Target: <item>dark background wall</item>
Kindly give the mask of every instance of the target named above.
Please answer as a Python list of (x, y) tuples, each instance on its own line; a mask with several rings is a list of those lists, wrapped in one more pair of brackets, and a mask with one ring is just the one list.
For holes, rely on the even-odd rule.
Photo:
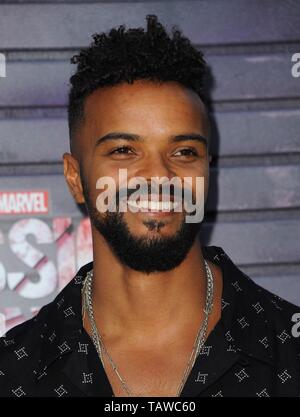
[[(81, 215), (69, 194), (63, 178), (62, 153), (68, 150), (68, 135), (66, 117), (68, 79), (73, 69), (68, 60), (79, 48), (90, 44), (92, 33), (103, 31), (123, 23), (129, 26), (145, 26), (145, 15), (154, 12), (169, 29), (175, 23), (204, 52), (211, 69), (211, 92), (215, 122), (211, 184), (206, 222), (201, 236), (206, 244), (221, 246), (241, 269), (263, 286), (300, 306), (300, 262), (299, 247), (300, 225), (300, 192), (299, 188), (300, 170), (300, 78), (294, 78), (291, 73), (291, 56), (300, 50), (300, 1), (286, 0), (108, 1), (0, 1), (0, 52), (4, 53), (7, 59), (6, 78), (0, 78), (0, 191), (47, 189), (50, 197), (50, 213), (40, 216), (0, 215), (0, 310), (10, 326), (27, 317), (39, 307), (52, 299), (57, 292), (71, 277), (73, 272), (90, 257), (90, 244), (84, 246), (84, 234), (78, 237), (78, 227)], [(35, 292), (34, 285), (39, 283), (38, 269), (32, 260), (26, 260), (27, 248), (23, 237), (23, 254), (14, 244), (18, 240), (19, 220), (25, 218), (42, 222), (31, 222), (26, 240), (51, 262), (59, 276), (55, 290)], [(65, 252), (58, 254), (57, 235), (59, 227), (68, 240), (64, 244)], [(27, 281), (27, 293), (20, 290), (20, 282), (25, 273)], [(72, 267), (68, 268), (66, 256), (69, 252)], [(47, 235), (44, 239), (39, 239), (39, 233)]]

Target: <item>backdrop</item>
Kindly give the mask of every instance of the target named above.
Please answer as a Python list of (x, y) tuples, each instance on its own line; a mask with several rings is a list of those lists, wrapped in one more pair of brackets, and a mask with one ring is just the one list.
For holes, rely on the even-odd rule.
[(145, 15), (154, 12), (169, 29), (177, 23), (195, 45), (203, 50), (211, 71), (209, 82), (213, 104), (213, 157), (208, 208), (201, 235), (204, 244), (221, 246), (241, 269), (261, 285), (300, 306), (299, 205), (300, 153), (300, 70), (297, 63), (300, 58), (300, 10), (298, 1), (278, 0), (128, 1), (19, 1), (0, 3), (0, 273), (0, 333), (33, 316), (41, 306), (51, 301), (70, 280), (81, 265), (92, 260), (89, 220), (84, 218), (69, 194), (63, 175), (62, 154), (69, 149), (66, 113), (68, 80), (74, 68), (68, 61), (80, 48), (90, 43), (92, 34), (124, 23), (129, 26), (145, 26)]

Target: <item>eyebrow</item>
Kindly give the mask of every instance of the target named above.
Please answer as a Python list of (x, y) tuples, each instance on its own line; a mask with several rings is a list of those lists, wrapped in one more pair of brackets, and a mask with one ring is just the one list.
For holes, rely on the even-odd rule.
[[(144, 138), (136, 134), (121, 132), (111, 132), (101, 137), (96, 140), (95, 147), (97, 147), (102, 144), (110, 140), (125, 140), (137, 142), (144, 142)], [(188, 134), (173, 135), (169, 138), (171, 143), (176, 143), (185, 141), (189, 140), (196, 141), (202, 143), (207, 146), (208, 144), (208, 139), (200, 134), (192, 133), (186, 133)]]

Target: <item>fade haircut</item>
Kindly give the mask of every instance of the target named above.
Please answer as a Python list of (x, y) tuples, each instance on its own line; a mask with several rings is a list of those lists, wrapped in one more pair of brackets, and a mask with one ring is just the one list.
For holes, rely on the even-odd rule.
[(147, 80), (161, 83), (169, 81), (175, 81), (196, 92), (204, 103), (208, 103), (204, 88), (204, 80), (207, 70), (207, 66), (202, 52), (192, 45), (190, 40), (182, 35), (177, 26), (172, 26), (172, 36), (169, 35), (164, 27), (158, 20), (157, 15), (146, 15), (146, 31), (142, 28), (130, 28), (126, 29), (124, 25), (112, 29), (107, 33), (97, 33), (93, 35), (93, 41), (89, 47), (81, 49), (78, 54), (71, 57), (71, 64), (77, 64), (76, 72), (70, 78), (71, 87), (69, 92), (68, 117), (71, 153), (74, 146), (74, 136), (84, 118), (84, 107), (85, 99), (97, 89), (101, 87), (112, 86), (125, 82), (131, 84), (136, 80)]

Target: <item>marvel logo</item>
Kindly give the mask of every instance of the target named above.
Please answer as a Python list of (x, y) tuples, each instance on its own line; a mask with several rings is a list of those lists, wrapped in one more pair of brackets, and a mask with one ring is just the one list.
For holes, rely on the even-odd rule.
[(39, 214), (48, 213), (48, 191), (42, 191), (36, 190), (34, 191), (4, 191), (0, 192), (0, 215), (9, 214), (9, 215), (24, 214)]

